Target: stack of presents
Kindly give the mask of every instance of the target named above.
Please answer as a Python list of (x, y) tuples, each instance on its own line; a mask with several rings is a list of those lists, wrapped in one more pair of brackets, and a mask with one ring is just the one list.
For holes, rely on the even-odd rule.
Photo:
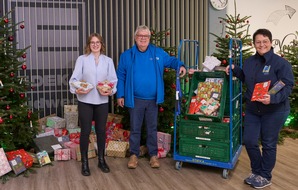
[[(34, 164), (38, 164), (41, 166), (51, 163), (51, 160), (58, 161), (65, 161), (73, 159), (81, 162), (80, 147), (79, 148), (80, 139), (80, 129), (78, 121), (78, 114), (77, 105), (64, 105), (64, 119), (53, 114), (40, 119), (39, 118), (40, 132), (33, 140), (35, 153), (28, 152), (23, 149), (7, 152), (5, 152), (1, 147), (0, 152), (0, 176), (4, 175), (12, 170), (17, 175), (23, 172)], [(106, 125), (106, 155), (113, 157), (126, 157), (129, 147), (129, 141), (130, 131), (123, 129), (122, 120), (123, 116), (115, 114), (109, 113)], [(171, 144), (171, 135), (163, 132), (158, 132), (158, 157), (165, 157), (170, 150)], [(89, 139), (89, 143), (88, 158), (93, 158), (97, 156), (97, 139), (94, 127), (95, 123), (93, 121), (91, 133)], [(146, 153), (146, 148), (142, 147), (143, 154)]]

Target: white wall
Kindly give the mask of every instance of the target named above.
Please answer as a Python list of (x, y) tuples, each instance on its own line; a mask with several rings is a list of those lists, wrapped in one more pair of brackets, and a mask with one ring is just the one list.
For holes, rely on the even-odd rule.
[[(251, 16), (250, 20), (249, 18), (250, 26), (249, 33), (252, 35), (257, 29), (261, 28), (265, 28), (269, 29), (272, 33), (273, 39), (277, 39), (281, 41), (285, 38), (284, 42), (283, 45), (287, 44), (296, 37), (294, 35), (290, 35), (284, 38), (289, 34), (298, 31), (298, 0), (236, 0), (237, 13), (239, 13), (241, 18), (245, 16)], [(210, 25), (210, 32), (214, 32), (220, 34), (218, 28), (220, 25), (218, 22), (218, 17), (216, 17), (216, 14), (223, 14), (223, 11), (217, 12), (214, 9), (210, 8)], [(225, 10), (228, 14), (234, 15), (235, 9), (234, 0), (229, 0), (228, 6)], [(214, 52), (214, 44), (213, 40), (210, 35), (210, 53)], [(280, 50), (278, 46), (275, 50), (276, 51)], [(289, 5), (288, 9), (284, 8)]]
[[(269, 29), (272, 33), (274, 39), (279, 39), (281, 42), (285, 37), (284, 44), (287, 44), (296, 37), (293, 34), (285, 38), (286, 35), (293, 33), (298, 30), (298, 0), (236, 0), (237, 11), (240, 15), (245, 16), (252, 16), (249, 20), (251, 25), (250, 28), (249, 33), (253, 34), (257, 29), (261, 28), (265, 28)], [(227, 9), (227, 14), (233, 14), (235, 10), (234, 4), (234, 0), (230, 0)]]

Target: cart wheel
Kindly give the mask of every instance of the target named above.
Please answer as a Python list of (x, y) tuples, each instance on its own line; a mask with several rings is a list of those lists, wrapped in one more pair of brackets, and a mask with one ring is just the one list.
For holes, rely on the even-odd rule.
[(184, 162), (178, 161), (177, 160), (175, 167), (177, 170), (180, 170), (182, 166), (182, 163)]
[(227, 179), (228, 178), (229, 170), (227, 169), (223, 169), (223, 178)]

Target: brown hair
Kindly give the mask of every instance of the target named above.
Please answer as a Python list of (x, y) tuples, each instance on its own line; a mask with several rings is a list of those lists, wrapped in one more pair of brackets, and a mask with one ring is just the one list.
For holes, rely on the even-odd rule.
[(90, 45), (91, 41), (92, 38), (94, 37), (98, 38), (101, 44), (101, 48), (100, 52), (101, 54), (105, 54), (106, 49), (105, 46), (103, 38), (100, 34), (96, 33), (92, 33), (92, 35), (91, 33), (87, 40), (87, 42), (84, 49), (84, 53), (88, 55), (91, 53)]

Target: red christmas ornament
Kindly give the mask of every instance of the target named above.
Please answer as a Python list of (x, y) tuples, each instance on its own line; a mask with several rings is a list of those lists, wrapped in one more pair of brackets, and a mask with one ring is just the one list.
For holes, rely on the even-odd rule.
[(29, 109), (28, 114), (32, 114), (32, 111), (30, 110)]
[(23, 54), (22, 57), (23, 58), (25, 59), (26, 58), (26, 54)]
[(229, 35), (224, 36), (227, 38), (229, 38)]
[(164, 72), (169, 72), (169, 70), (170, 69), (166, 68), (165, 67)]
[(27, 118), (30, 119), (31, 117), (30, 113), (29, 115), (28, 113)]
[(13, 115), (10, 115), (9, 118), (12, 119), (13, 119)]
[(219, 44), (216, 44), (216, 47), (219, 47)]
[(27, 67), (26, 64), (24, 64), (20, 67), (24, 70), (26, 70)]
[(160, 107), (159, 110), (159, 112), (164, 112), (164, 108), (162, 107)]
[(10, 77), (14, 77), (15, 75), (12, 71), (10, 74)]
[(186, 99), (182, 99), (182, 103), (186, 103), (187, 100)]
[(174, 84), (172, 84), (171, 87), (172, 89), (176, 89), (176, 85)]
[(9, 90), (10, 93), (13, 93), (14, 91), (13, 87), (12, 89), (11, 87)]
[(6, 107), (6, 110), (10, 110), (10, 106), (8, 104)]
[(20, 28), (23, 29), (26, 27), (22, 24), (21, 26), (20, 24)]
[(9, 22), (9, 19), (8, 18), (4, 18), (4, 22), (7, 23)]
[(166, 35), (170, 35), (170, 32), (166, 32)]
[(0, 118), (0, 123), (1, 125), (4, 121), (1, 116)]
[(25, 96), (25, 94), (24, 93), (20, 93), (20, 97), (22, 100)]
[(227, 64), (227, 61), (226, 60), (222, 60), (222, 64), (225, 65)]
[(13, 41), (14, 39), (14, 37), (13, 36), (9, 36), (8, 39), (8, 41)]

